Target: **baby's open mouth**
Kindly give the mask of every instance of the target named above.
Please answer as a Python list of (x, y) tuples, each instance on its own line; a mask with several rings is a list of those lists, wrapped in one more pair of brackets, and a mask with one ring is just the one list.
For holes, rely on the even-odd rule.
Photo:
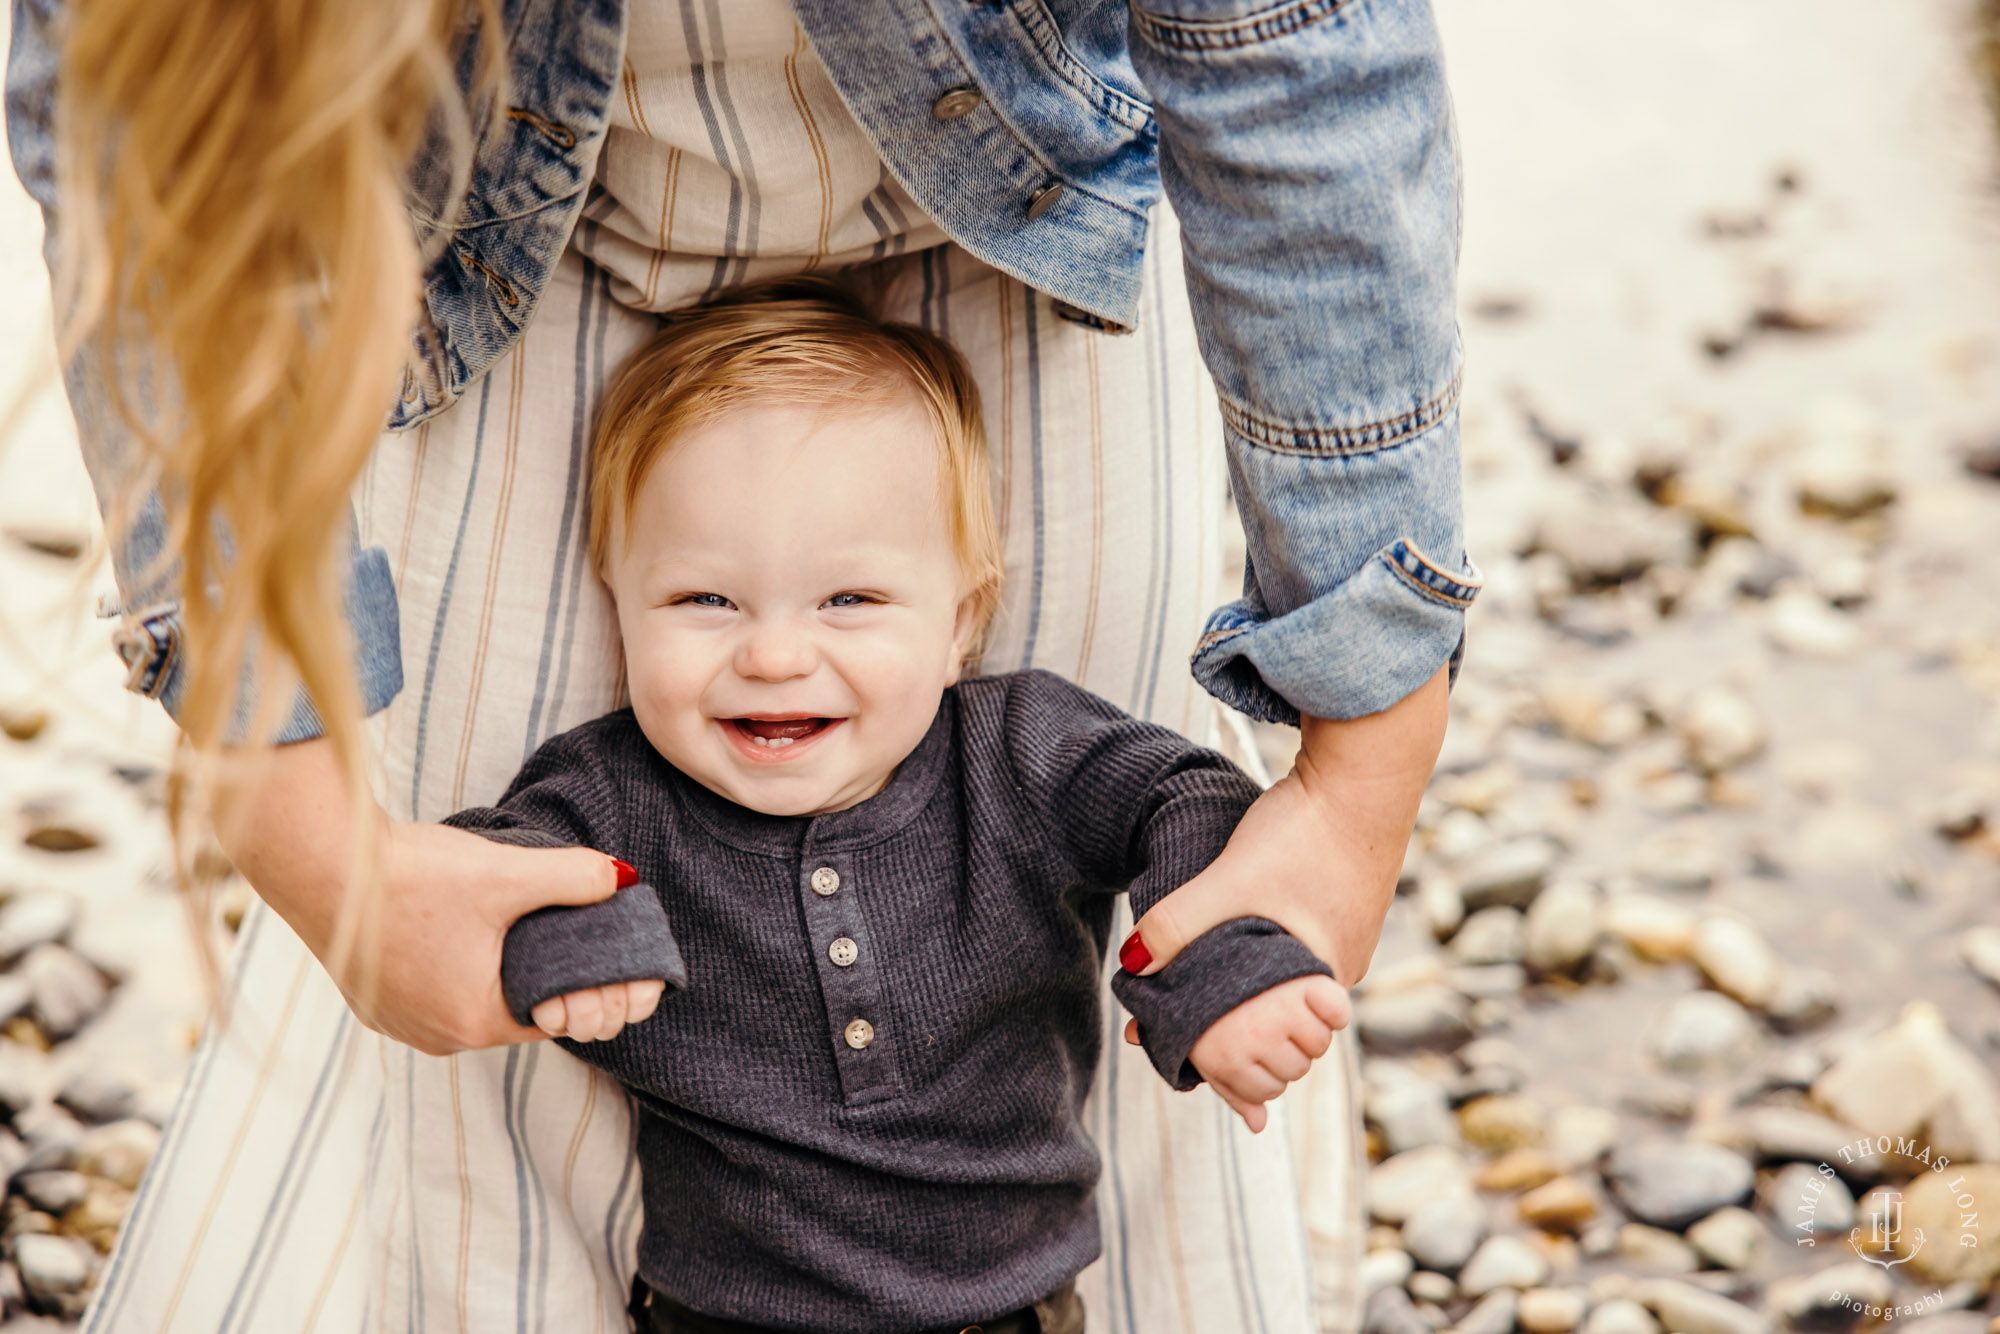
[(816, 735), (832, 724), (834, 720), (823, 717), (762, 718), (740, 717), (728, 720), (755, 745), (770, 749), (782, 749)]

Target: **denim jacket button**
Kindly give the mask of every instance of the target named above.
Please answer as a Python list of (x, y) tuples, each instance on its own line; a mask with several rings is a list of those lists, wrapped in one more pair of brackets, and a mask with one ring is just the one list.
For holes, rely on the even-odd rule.
[(931, 106), (931, 114), (938, 120), (954, 120), (962, 117), (977, 107), (982, 99), (977, 90), (967, 87), (960, 87), (948, 91), (939, 97)]
[(1049, 184), (1036, 191), (1029, 199), (1026, 216), (1029, 221), (1033, 221), (1044, 215), (1058, 202), (1064, 191), (1064, 186), (1059, 182)]

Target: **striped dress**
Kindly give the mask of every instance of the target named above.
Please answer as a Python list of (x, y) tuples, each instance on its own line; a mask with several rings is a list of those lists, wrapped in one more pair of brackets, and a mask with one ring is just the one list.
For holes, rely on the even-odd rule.
[[(984, 669), (1047, 668), (1262, 771), (1243, 729), (1193, 683), (1184, 660), (1225, 589), (1226, 485), (1218, 412), (1195, 346), (1172, 217), (1157, 215), (1139, 331), (1111, 337), (1061, 319), (1048, 299), (954, 247), (890, 179), (779, 0), (634, 0), (625, 72), (592, 198), (536, 316), (514, 348), (456, 406), (413, 431), (383, 437), (355, 496), (364, 543), (385, 547), (398, 578), (406, 688), (372, 725), (380, 800), (396, 818), (429, 820), (494, 799), (543, 740), (623, 704), (618, 635), (608, 595), (588, 571), (585, 492), (589, 417), (610, 373), (656, 327), (656, 312), (767, 274), (871, 264), (888, 314), (950, 336), (974, 368), (986, 414), (1008, 581)], [(395, 1330), (439, 1334), (582, 1334), (622, 1330), (640, 1220), (631, 1108), (619, 1086), (546, 1042), (432, 1059), (362, 1028), (285, 923), (259, 906), (244, 921), (227, 1023), (210, 1031), (85, 1323), (93, 1333)], [(1078, 1281), (1098, 1334), (1301, 1334), (1358, 1329), (1362, 1144), (1354, 1044), (1348, 1035), (1273, 1107), (1272, 1129), (1252, 1137), (1206, 1088), (1175, 1095), (1118, 1033), (1122, 1013), (1106, 994), (1103, 1061), (1086, 1112), (1105, 1167), (1098, 1193), (1105, 1253)]]

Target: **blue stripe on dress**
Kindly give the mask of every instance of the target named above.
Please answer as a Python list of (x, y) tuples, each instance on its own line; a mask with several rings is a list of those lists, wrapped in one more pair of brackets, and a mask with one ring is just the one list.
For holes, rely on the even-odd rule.
[(1037, 313), (1038, 292), (1023, 285), (1027, 360), (1031, 456), (1033, 539), (1028, 621), (1020, 667), (1024, 670), (1033, 666), (1033, 656), (1039, 627), (1044, 579), (1045, 520), (1043, 486), (1041, 373)]
[(410, 818), (421, 819), (420, 791), (425, 759), (429, 716), (454, 584), (468, 529), (474, 499), (494, 376), (489, 374), (481, 378), (480, 401), (470, 466), (458, 525), (435, 616), (415, 734), (410, 793)]
[(1162, 530), (1161, 534), (1163, 555), (1159, 618), (1154, 627), (1154, 652), (1141, 715), (1150, 719), (1153, 714), (1171, 596), (1174, 546), (1173, 539), (1173, 510), (1172, 445), (1173, 421), (1170, 394), (1172, 381), (1165, 324), (1164, 278), (1158, 246), (1153, 246), (1149, 258), (1151, 271), (1149, 286), (1153, 292), (1154, 322), (1157, 328), (1159, 425), (1157, 437), (1162, 443), (1160, 451), (1163, 479)]
[(748, 143), (730, 93), (727, 71), (727, 57), (723, 39), (723, 23), (718, 0), (705, 0), (713, 49), (715, 91), (732, 140), (737, 150), (737, 160), (745, 201), (743, 242), (737, 249), (738, 259), (734, 281), (740, 283), (746, 278), (750, 258), (758, 252), (760, 209), (759, 187)]
[(1225, 1173), (1232, 1189), (1235, 1206), (1230, 1222), (1232, 1260), (1237, 1272), (1239, 1305), (1243, 1302), (1246, 1291), (1252, 1306), (1244, 1314), (1246, 1330), (1252, 1310), (1259, 1334), (1268, 1334), (1261, 1293), (1257, 1285), (1254, 1250), (1249, 1234), (1247, 1208), (1243, 1192), (1241, 1163), (1235, 1127), (1229, 1119), (1235, 1114), (1218, 1100), (1226, 1158)]
[(715, 258), (713, 272), (700, 300), (707, 301), (723, 288), (728, 280), (731, 257), (735, 251), (743, 207), (743, 186), (728, 151), (709, 89), (708, 76), (693, 0), (680, 0), (679, 6), (690, 65), (691, 83), (697, 104), (703, 118), (715, 160), (729, 180), (729, 199), (722, 253)]
[(637, 1162), (637, 1120), (639, 1113), (636, 1101), (621, 1084), (619, 1090), (625, 1101), (628, 1125), (627, 1146), (623, 1169), (614, 1195), (607, 1209), (605, 1224), (605, 1241), (607, 1265), (614, 1275), (621, 1271), (620, 1261), (624, 1251), (620, 1244), (619, 1226), (626, 1196), (631, 1186)]

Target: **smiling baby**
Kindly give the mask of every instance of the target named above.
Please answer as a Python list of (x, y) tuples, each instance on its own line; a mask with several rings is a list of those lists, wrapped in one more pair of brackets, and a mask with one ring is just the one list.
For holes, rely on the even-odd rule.
[[(635, 1095), (644, 1210), (635, 1311), (642, 1330), (716, 1334), (772, 1330), (888, 1334), (979, 1325), (989, 1334), (1076, 1334), (1083, 1322), (1072, 1279), (1100, 1252), (1093, 1192), (1100, 1166), (1081, 1114), (1105, 1032), (1098, 990), (1118, 892), (1139, 916), (1211, 863), (1260, 789), (1225, 759), (1045, 671), (964, 676), (1000, 598), (1001, 566), (977, 391), (954, 349), (919, 328), (882, 322), (832, 281), (792, 279), (677, 315), (624, 369), (604, 400), (592, 464), (592, 559), (616, 600), (631, 706), (549, 741), (496, 805), (448, 821), (509, 842), (596, 847), (637, 884), (597, 906), (531, 913), (510, 934), (503, 978), (510, 1004)], [(1271, 922), (1243, 917), (1201, 936), (1158, 973), (1113, 980), (1154, 1065), (1176, 1089), (1212, 1080), (1243, 1107), (1263, 1104), (1326, 1050), (1346, 1003), (1327, 966)]]

